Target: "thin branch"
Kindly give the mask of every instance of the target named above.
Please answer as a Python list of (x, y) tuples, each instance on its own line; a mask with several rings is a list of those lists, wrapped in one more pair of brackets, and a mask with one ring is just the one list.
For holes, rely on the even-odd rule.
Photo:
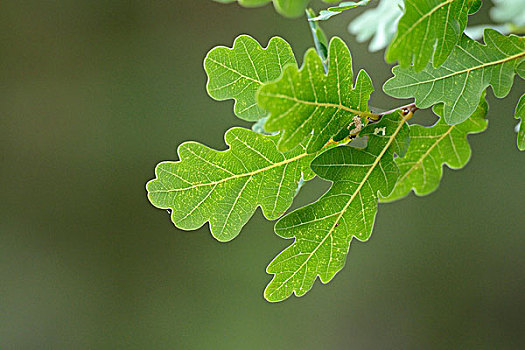
[(378, 122), (385, 115), (391, 114), (392, 113), (400, 109), (403, 115), (407, 115), (409, 113), (415, 113), (415, 112), (420, 109), (414, 104), (416, 103), (412, 103), (403, 106), (397, 107), (393, 109), (383, 112), (375, 114), (372, 115), (374, 116), (369, 116), (369, 121), (372, 123)]
[(324, 33), (320, 27), (318, 22), (314, 21), (309, 21), (316, 16), (314, 11), (311, 9), (306, 9), (306, 15), (309, 22), (308, 23), (311, 31), (314, 44), (317, 53), (320, 57), (326, 74), (328, 71), (328, 63), (327, 50), (326, 43), (322, 43), (323, 39), (326, 40)]

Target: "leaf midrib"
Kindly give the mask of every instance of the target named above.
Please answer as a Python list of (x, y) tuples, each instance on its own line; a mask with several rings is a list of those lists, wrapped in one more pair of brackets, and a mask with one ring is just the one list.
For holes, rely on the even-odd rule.
[[(150, 191), (150, 193), (160, 193), (179, 192), (194, 189), (194, 188), (210, 186), (219, 184), (224, 182), (243, 177), (256, 175), (256, 174), (267, 171), (280, 166), (288, 164), (310, 155), (312, 155), (308, 153), (303, 153), (299, 155), (285, 160), (280, 162), (274, 163), (266, 167), (255, 170), (251, 172), (240, 174), (236, 174), (232, 176), (215, 181), (204, 183), (195, 184), (191, 186), (183, 188), (172, 189), (166, 190)], [(158, 170), (166, 171), (162, 169)]]
[(455, 0), (448, 0), (444, 2), (435, 7), (430, 11), (420, 18), (409, 27), (406, 32), (402, 33), (404, 34), (399, 37), (399, 39), (394, 42), (392, 46), (393, 49), (397, 48), (397, 47), (400, 43), (408, 34), (412, 32), (412, 30), (426, 19), (430, 17), (431, 15), (442, 7), (446, 5), (450, 4)]
[(295, 271), (292, 275), (282, 282), (280, 286), (273, 291), (270, 296), (274, 294), (281, 288), (302, 269), (315, 254), (316, 252), (332, 234), (337, 225), (353, 201), (360, 192), (362, 188), (366, 183), (371, 174), (375, 168), (380, 162), (382, 158), (392, 144), (394, 140), (399, 133), (406, 121), (411, 117), (411, 112), (410, 114), (405, 115), (387, 143), (378, 156), (368, 171), (363, 179), (346, 204), (340, 212), (329, 231), (325, 236), (319, 243), (308, 257)]
[(431, 80), (421, 81), (411, 84), (405, 85), (392, 89), (392, 90), (404, 88), (421, 85), (423, 84), (432, 83), (458, 75), (471, 72), (480, 69), (495, 65), (502, 64), (506, 62), (521, 58), (521, 57), (525, 57), (525, 51), (520, 53), (500, 60), (487, 63), (469, 68), (436, 78)]
[(281, 94), (274, 94), (270, 93), (260, 92), (262, 96), (273, 98), (279, 98), (289, 100), (294, 102), (298, 104), (302, 104), (314, 106), (318, 107), (331, 108), (341, 109), (343, 110), (362, 117), (376, 116), (374, 113), (361, 111), (350, 108), (342, 104), (313, 101), (305, 100), (290, 96)]
[[(424, 137), (415, 136), (411, 136), (411, 138), (424, 138), (428, 139), (437, 137), (437, 138), (429, 149), (421, 156), (403, 176), (396, 183), (401, 183), (405, 179), (415, 170), (418, 165), (422, 164), (423, 160), (430, 155), (433, 149), (439, 145), (443, 139), (449, 135), (457, 126), (462, 124), (457, 124), (449, 127), (449, 129), (443, 134), (439, 136), (431, 135)], [(478, 124), (475, 120), (471, 120), (471, 122), (478, 126)], [(454, 143), (451, 138), (451, 143)]]
[(264, 84), (261, 82), (263, 81), (258, 80), (244, 74), (212, 58), (208, 57), (209, 60), (218, 65), (238, 75), (241, 77), (254, 82), (260, 85)]
[(437, 147), (446, 136), (449, 135), (456, 126), (457, 125), (452, 125), (454, 126), (450, 126), (448, 130), (435, 141), (432, 145), (413, 165), (396, 183), (400, 183), (410, 175), (415, 169), (421, 165), (423, 160), (430, 154), (435, 147)]

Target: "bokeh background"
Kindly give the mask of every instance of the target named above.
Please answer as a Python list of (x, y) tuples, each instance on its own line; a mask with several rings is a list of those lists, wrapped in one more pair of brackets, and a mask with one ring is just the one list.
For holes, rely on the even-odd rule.
[[(489, 92), (490, 126), (486, 134), (469, 137), (474, 151), (470, 164), (463, 171), (446, 170), (440, 189), (430, 196), (380, 205), (375, 229), (369, 243), (353, 242), (346, 266), (328, 286), (317, 283), (308, 295), (277, 304), (265, 303), (261, 293), (271, 277), (265, 273), (266, 264), (290, 242), (277, 237), (259, 210), (236, 240), (223, 245), (215, 241), (205, 227), (192, 233), (175, 229), (165, 211), (155, 209), (147, 202), (145, 186), (159, 160), (176, 160), (176, 146), (191, 139), (224, 150), (223, 132), (232, 126), (248, 126), (233, 115), (231, 102), (215, 102), (206, 95), (202, 60), (214, 45), (231, 45), (237, 34), (248, 33), (264, 43), (276, 34), (290, 41), (299, 60), (312, 44), (306, 20), (284, 20), (269, 6), (253, 10), (206, 1), (121, 1), (83, 0), (67, 1), (7, 0), (0, 2), (0, 199), (0, 349), (13, 349), (465, 349), (525, 349), (525, 213), (525, 155), (515, 147), (513, 110), (525, 86), (520, 80), (506, 99), (497, 101)], [(379, 88), (391, 74), (380, 53), (371, 54), (345, 30), (351, 18), (362, 10), (335, 17), (323, 26), (329, 35), (340, 35), (352, 48), (355, 70), (364, 68), (373, 76), (377, 90), (371, 104), (385, 109), (403, 103), (387, 98)], [(327, 188), (323, 182), (307, 184), (294, 206), (314, 200)], [(485, 22), (490, 4), (485, 4), (481, 13), (471, 23)], [(424, 112), (417, 114), (416, 121), (428, 122), (432, 117)]]

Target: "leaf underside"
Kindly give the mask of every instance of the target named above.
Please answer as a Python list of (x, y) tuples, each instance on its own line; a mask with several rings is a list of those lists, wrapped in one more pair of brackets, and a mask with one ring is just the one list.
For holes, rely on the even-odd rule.
[(493, 20), (498, 23), (511, 23), (517, 26), (525, 26), (525, 6), (523, 0), (493, 0), (494, 6), (491, 10), (490, 15)]
[(393, 72), (395, 76), (385, 83), (383, 89), (388, 95), (398, 98), (415, 98), (416, 105), (420, 108), (427, 108), (439, 103), (444, 103), (443, 114), (445, 121), (449, 124), (458, 124), (467, 119), (475, 110), (484, 90), (490, 85), (497, 97), (502, 98), (508, 94), (513, 84), (513, 80), (516, 73), (525, 79), (525, 38), (513, 35), (505, 36), (491, 29), (486, 29), (484, 33), (485, 46), (473, 40), (464, 35), (445, 63), (439, 69), (434, 69), (430, 63), (422, 72), (417, 72), (412, 68), (393, 67)]
[(318, 16), (307, 19), (310, 21), (320, 21), (327, 20), (332, 17), (345, 11), (352, 9), (356, 7), (365, 6), (371, 1), (369, 0), (362, 0), (357, 2), (353, 1), (348, 1), (340, 3), (338, 6), (329, 7), (329, 8), (325, 10), (321, 10)]
[(305, 152), (305, 146), (301, 145), (292, 151), (284, 154), (277, 150), (278, 136), (263, 135), (243, 128), (232, 128), (225, 133), (225, 141), (231, 148), (225, 151), (216, 151), (196, 142), (186, 142), (178, 147), (179, 162), (161, 162), (156, 169), (156, 178), (147, 184), (148, 197), (152, 204), (158, 208), (171, 210), (171, 219), (178, 228), (186, 230), (195, 230), (209, 220), (211, 234), (219, 241), (229, 241), (236, 237), (242, 228), (251, 217), (259, 205), (267, 219), (274, 220), (281, 216), (290, 206), (301, 179), (308, 180), (314, 176), (309, 165), (315, 154), (310, 155)]
[[(387, 198), (382, 198), (381, 202), (390, 202), (405, 197), (412, 189), (419, 196), (428, 195), (437, 189), (443, 174), (443, 165), (447, 164), (450, 169), (460, 169), (468, 163), (471, 155), (471, 150), (467, 140), (467, 135), (481, 132), (486, 129), (488, 122), (484, 119), (487, 113), (488, 106), (484, 96), (473, 115), (463, 122), (456, 125), (447, 125), (441, 117), (436, 124), (431, 127), (416, 125), (410, 125), (410, 143), (405, 157), (394, 159), (400, 171), (400, 175), (393, 191)], [(438, 116), (442, 115), (442, 105), (434, 106), (434, 111)]]
[(481, 4), (481, 0), (404, 0), (405, 12), (398, 24), (396, 36), (387, 50), (386, 60), (392, 63), (396, 61), (403, 67), (407, 67), (412, 63), (416, 71), (422, 70), (432, 58), (434, 67), (438, 67), (443, 64), (460, 38), (466, 26), (468, 15), (477, 11)]
[(275, 226), (276, 233), (283, 238), (295, 238), (294, 242), (274, 259), (267, 268), (267, 272), (274, 275), (264, 293), (266, 299), (273, 302), (284, 300), (293, 293), (298, 296), (303, 296), (311, 288), (317, 277), (324, 283), (328, 282), (343, 268), (352, 238), (365, 241), (370, 237), (377, 210), (378, 192), (387, 197), (392, 190), (398, 177), (399, 172), (393, 160), (394, 153), (403, 154), (408, 142), (408, 127), (405, 123), (406, 118), (397, 112), (383, 117), (379, 123), (367, 126), (361, 133), (369, 137), (368, 144), (365, 150), (348, 146), (340, 146), (324, 152), (312, 162), (312, 168), (317, 175), (333, 182), (332, 186), (318, 201), (294, 211), (280, 219)]
[(236, 38), (232, 49), (220, 46), (211, 50), (205, 58), (204, 67), (208, 77), (207, 90), (209, 95), (216, 100), (235, 99), (234, 113), (240, 118), (249, 121), (255, 121), (268, 114), (256, 104), (256, 92), (263, 84), (276, 79), (280, 76), (284, 67), (289, 64), (297, 66), (294, 55), (289, 43), (278, 37), (272, 38), (268, 44), (267, 48), (263, 48), (255, 39), (246, 35), (242, 35)]
[(350, 53), (346, 45), (341, 39), (334, 37), (329, 44), (329, 68), (326, 76), (321, 59), (314, 49), (308, 50), (305, 56), (304, 63), (301, 69), (290, 65), (285, 68), (281, 77), (276, 81), (265, 85), (258, 91), (257, 98), (259, 105), (271, 113), (265, 125), (267, 131), (280, 131), (279, 149), (283, 151), (291, 150), (313, 133), (312, 139), (308, 146), (308, 152), (315, 152), (322, 148), (328, 141), (342, 129), (347, 127), (354, 116), (369, 114), (368, 103), (373, 88), (369, 75), (361, 70), (353, 87), (352, 61)]
[[(400, 7), (403, 3), (403, 0), (381, 0), (378, 6), (367, 11), (357, 17), (350, 23), (349, 28), (350, 33), (356, 35), (357, 41), (362, 42), (372, 39), (369, 45), (369, 51), (374, 52), (385, 48), (392, 40), (396, 32), (398, 22), (403, 13)], [(382, 20), (377, 20), (379, 18)]]

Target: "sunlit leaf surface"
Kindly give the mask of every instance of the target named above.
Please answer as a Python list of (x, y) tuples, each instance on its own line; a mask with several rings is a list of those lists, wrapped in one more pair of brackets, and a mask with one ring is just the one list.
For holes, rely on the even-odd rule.
[(309, 180), (314, 176), (309, 165), (315, 154), (306, 154), (303, 144), (287, 154), (277, 151), (278, 136), (262, 135), (256, 132), (241, 128), (232, 128), (226, 132), (225, 139), (230, 148), (225, 151), (217, 151), (195, 142), (187, 142), (180, 145), (178, 149), (179, 161), (169, 161), (158, 164), (156, 171), (156, 178), (147, 184), (148, 196), (152, 204), (158, 208), (170, 210), (173, 223), (179, 228), (187, 230), (195, 230), (208, 221), (212, 235), (220, 241), (228, 241), (236, 237), (242, 228), (251, 217), (259, 205), (267, 219), (274, 220), (281, 216), (290, 206), (301, 179)]
[(397, 28), (397, 32), (386, 53), (386, 61), (391, 62), (398, 61), (402, 67), (407, 67), (413, 63), (415, 71), (421, 71), (431, 59), (435, 68), (441, 66), (449, 55), (460, 38), (467, 24), (468, 15), (477, 11), (481, 4), (481, 0), (404, 0), (404, 6), (405, 12), (399, 22)]
[(475, 110), (484, 90), (490, 85), (497, 97), (501, 98), (508, 94), (513, 84), (513, 80), (516, 73), (525, 78), (525, 38), (513, 35), (505, 36), (491, 29), (486, 29), (484, 36), (485, 45), (475, 41), (464, 35), (446, 62), (439, 69), (434, 69), (430, 63), (422, 72), (417, 72), (412, 68), (394, 67), (393, 72), (395, 76), (384, 84), (384, 91), (391, 96), (399, 98), (415, 98), (416, 105), (421, 108), (427, 108), (439, 103), (444, 103), (443, 115), (447, 124), (457, 124), (467, 119)]
[(312, 162), (312, 168), (317, 175), (333, 182), (332, 186), (318, 201), (294, 211), (280, 219), (275, 226), (276, 233), (283, 238), (294, 239), (293, 243), (276, 257), (267, 268), (267, 272), (274, 275), (264, 294), (266, 299), (274, 302), (286, 299), (293, 293), (298, 296), (303, 296), (310, 289), (318, 276), (323, 283), (328, 283), (344, 266), (350, 243), (353, 237), (365, 242), (371, 235), (377, 210), (378, 193), (387, 197), (393, 189), (399, 175), (399, 171), (393, 160), (394, 153), (403, 154), (407, 147), (409, 130), (405, 122), (407, 117), (397, 112), (383, 117), (379, 123), (367, 126), (360, 134), (369, 138), (367, 147), (363, 149), (346, 146), (340, 146), (324, 152)]
[[(430, 194), (437, 189), (443, 174), (443, 165), (445, 164), (452, 169), (460, 169), (468, 163), (471, 155), (471, 150), (467, 140), (467, 135), (481, 132), (485, 130), (488, 122), (484, 119), (487, 113), (488, 105), (483, 97), (474, 114), (462, 123), (454, 125), (447, 125), (441, 117), (436, 124), (431, 127), (426, 127), (414, 124), (410, 126), (410, 144), (405, 157), (397, 157), (395, 161), (400, 171), (400, 176), (392, 193), (381, 201), (391, 201), (407, 196), (412, 189), (419, 196)], [(438, 105), (434, 107), (435, 113), (440, 116), (442, 112), (442, 105)]]
[(354, 116), (365, 116), (369, 114), (368, 101), (373, 90), (371, 80), (365, 71), (360, 71), (354, 86), (353, 80), (352, 61), (350, 53), (345, 43), (340, 39), (336, 37), (331, 40), (329, 47), (329, 68), (326, 76), (321, 59), (314, 49), (307, 51), (302, 69), (289, 65), (284, 71), (282, 77), (273, 83), (266, 84), (258, 91), (258, 102), (261, 107), (270, 112), (269, 118), (265, 125), (267, 131), (280, 131), (282, 135), (279, 141), (279, 149), (283, 151), (291, 150), (313, 133), (313, 137), (308, 146), (308, 152), (316, 152), (325, 145), (329, 139), (343, 128), (348, 126)]
[(265, 116), (266, 112), (257, 106), (255, 95), (257, 90), (265, 83), (277, 79), (281, 74), (284, 67), (289, 64), (297, 65), (291, 48), (287, 42), (278, 37), (271, 38), (267, 48), (263, 48), (256, 40), (246, 35), (241, 35), (235, 40), (233, 48), (217, 47), (210, 51), (204, 61), (204, 67), (208, 77), (207, 90), (209, 95), (216, 100), (235, 99), (234, 112), (239, 118), (250, 121), (255, 121)]

